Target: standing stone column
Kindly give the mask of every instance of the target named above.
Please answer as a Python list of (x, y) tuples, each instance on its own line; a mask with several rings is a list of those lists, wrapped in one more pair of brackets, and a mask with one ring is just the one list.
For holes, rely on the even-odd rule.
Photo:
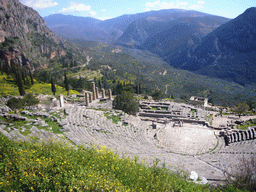
[(89, 94), (87, 93), (85, 93), (85, 100), (86, 106), (89, 106)]
[(93, 96), (93, 100), (96, 100), (96, 95), (95, 82), (92, 82), (92, 88)]
[(100, 98), (99, 97), (99, 90), (97, 86), (96, 88), (96, 99)]
[(109, 100), (113, 99), (112, 98), (112, 90), (110, 88), (108, 94), (109, 92)]
[(89, 103), (91, 103), (93, 98), (92, 97), (92, 93), (89, 93)]
[(102, 98), (105, 98), (105, 90), (106, 89), (102, 88)]
[(63, 95), (60, 95), (60, 107), (63, 108), (64, 106), (64, 102)]

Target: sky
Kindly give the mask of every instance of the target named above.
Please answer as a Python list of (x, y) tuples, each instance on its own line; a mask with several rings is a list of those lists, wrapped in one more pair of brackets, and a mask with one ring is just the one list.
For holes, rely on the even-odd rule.
[(26, 0), (20, 0), (21, 3), (30, 7), (38, 11), (39, 14), (43, 17), (53, 14), (61, 14), (78, 16), (91, 17), (102, 20), (113, 18), (126, 14), (134, 14), (148, 11), (152, 10), (171, 9), (177, 9), (196, 10), (202, 12), (225, 17), (230, 18), (234, 18), (241, 14), (248, 8), (252, 7), (256, 7), (256, 1), (254, 0), (199, 0), (185, 0), (179, 1), (157, 0), (90, 0)]

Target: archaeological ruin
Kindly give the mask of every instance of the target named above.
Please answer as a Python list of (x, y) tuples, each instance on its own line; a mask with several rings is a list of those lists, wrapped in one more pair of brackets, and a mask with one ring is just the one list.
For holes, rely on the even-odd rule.
[[(131, 156), (136, 156), (150, 164), (157, 158), (169, 169), (174, 170), (181, 168), (190, 171), (194, 171), (205, 178), (210, 183), (225, 181), (228, 175), (232, 175), (241, 158), (248, 158), (256, 156), (256, 127), (251, 127), (246, 130), (240, 130), (236, 129), (235, 123), (238, 117), (230, 116), (222, 117), (217, 115), (219, 112), (208, 104), (205, 107), (205, 100), (201, 101), (200, 106), (198, 103), (192, 104), (177, 103), (170, 101), (163, 101), (157, 102), (150, 100), (147, 101), (143, 100), (139, 102), (140, 109), (137, 116), (128, 115), (121, 111), (112, 109), (112, 102), (113, 98), (111, 90), (101, 89), (101, 93), (93, 81), (92, 86), (92, 92), (86, 91), (81, 95), (74, 95), (72, 99), (77, 98), (77, 102), (68, 102), (68, 97), (60, 96), (60, 103), (51, 109), (51, 114), (60, 114), (58, 118), (45, 112), (33, 113), (38, 116), (37, 120), (23, 119), (33, 126), (29, 135), (25, 136), (20, 133), (25, 129), (19, 130), (11, 126), (1, 125), (0, 130), (3, 134), (10, 138), (25, 140), (32, 136), (37, 136), (43, 139), (49, 138), (54, 136), (49, 127), (49, 131), (38, 129), (36, 125), (45, 126), (50, 126), (40, 118), (40, 115), (45, 115), (53, 121), (58, 123), (65, 136), (75, 145), (89, 144), (103, 145), (108, 147), (122, 155)], [(2, 116), (8, 118), (18, 118), (18, 115), (11, 115), (4, 109), (0, 111)], [(119, 121), (115, 124), (111, 118), (118, 117)]]

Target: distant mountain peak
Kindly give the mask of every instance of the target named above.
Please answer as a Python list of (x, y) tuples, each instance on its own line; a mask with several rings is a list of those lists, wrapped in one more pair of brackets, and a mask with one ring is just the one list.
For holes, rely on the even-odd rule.
[(250, 13), (255, 14), (256, 12), (256, 7), (253, 7), (246, 9), (247, 10), (243, 13), (246, 14), (252, 14)]

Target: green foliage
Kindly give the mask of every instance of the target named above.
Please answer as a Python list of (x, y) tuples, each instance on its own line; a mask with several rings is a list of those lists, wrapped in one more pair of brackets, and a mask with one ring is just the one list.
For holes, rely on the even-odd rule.
[(251, 127), (256, 126), (256, 119), (251, 119), (249, 120), (244, 122), (243, 124), (237, 125), (237, 129), (246, 130), (247, 130), (248, 127)]
[(116, 115), (112, 115), (109, 113), (105, 113), (104, 116), (108, 118), (106, 119), (112, 119), (112, 122), (116, 124), (120, 121), (120, 117)]
[(154, 92), (153, 90), (152, 97), (153, 99), (157, 101), (158, 101), (164, 98), (164, 95), (161, 90), (155, 90)]
[(149, 99), (148, 95), (145, 95), (143, 98), (143, 99), (148, 100)]
[(12, 110), (19, 109), (20, 109), (24, 107), (24, 100), (20, 98), (16, 98), (14, 97), (10, 99), (7, 101), (7, 106), (11, 108)]
[(16, 82), (18, 86), (19, 92), (21, 96), (25, 95), (25, 89), (23, 81), (21, 77), (21, 73), (19, 70), (16, 74)]
[(7, 50), (12, 47), (16, 44), (19, 43), (19, 37), (5, 37), (5, 42), (4, 40), (1, 44), (0, 42), (0, 50)]
[(14, 110), (16, 109), (20, 109), (26, 107), (26, 106), (30, 107), (39, 103), (39, 100), (34, 97), (32, 93), (28, 93), (30, 94), (26, 94), (23, 98), (16, 98), (14, 97), (8, 100), (7, 102), (7, 106)]
[(114, 109), (118, 109), (124, 111), (126, 113), (135, 115), (139, 110), (139, 104), (138, 102), (132, 93), (127, 91), (123, 91), (122, 93), (117, 95), (114, 100), (113, 103), (113, 107)]
[(237, 103), (237, 107), (236, 105), (233, 110), (235, 113), (239, 115), (239, 117), (243, 114), (247, 112), (249, 110), (249, 106), (245, 103), (239, 103), (238, 105)]
[(68, 96), (69, 94), (69, 83), (66, 73), (64, 75), (64, 82), (65, 88), (67, 92)]
[(24, 101), (24, 105), (30, 107), (39, 103), (39, 100), (31, 93), (29, 93), (25, 95), (23, 99)]
[[(13, 77), (4, 73), (2, 74), (0, 74), (0, 94), (1, 96), (6, 95), (19, 95), (18, 87), (17, 86)], [(25, 89), (26, 92), (28, 92), (36, 94), (46, 94), (51, 95), (52, 93), (51, 88), (51, 84), (47, 83), (39, 83), (35, 80), (34, 79), (34, 84), (29, 88)], [(56, 85), (56, 94), (68, 95), (67, 94), (64, 88)], [(70, 90), (70, 94), (78, 94), (80, 93), (74, 90)]]
[(32, 143), (24, 142), (18, 142), (12, 141), (8, 138), (0, 134), (0, 157), (1, 161), (0, 166), (0, 187), (2, 191), (150, 191), (209, 191), (209, 187), (196, 185), (190, 182), (186, 182), (184, 178), (164, 168), (157, 166), (157, 160), (152, 167), (148, 167), (145, 163), (139, 163), (137, 158), (121, 157), (104, 146), (98, 149), (94, 146), (87, 147), (81, 146), (73, 148), (66, 144), (62, 143), (40, 143), (36, 141), (36, 137)]
[(53, 77), (51, 77), (51, 89), (53, 93), (54, 96), (56, 92), (56, 90), (55, 84), (53, 78)]

